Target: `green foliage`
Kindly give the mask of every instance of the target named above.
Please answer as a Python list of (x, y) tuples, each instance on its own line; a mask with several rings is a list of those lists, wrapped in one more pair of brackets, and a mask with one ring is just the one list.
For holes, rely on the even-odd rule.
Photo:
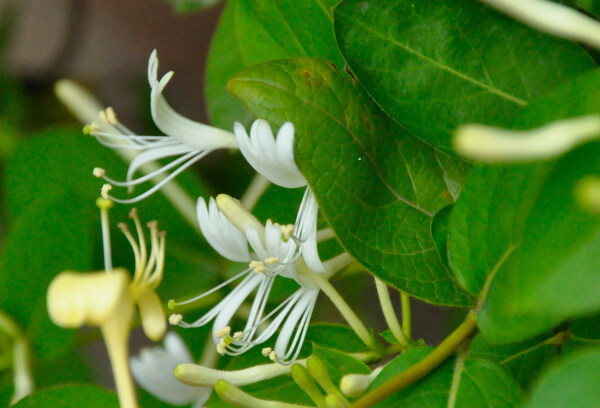
[(218, 28), (213, 39), (207, 67), (207, 82), (206, 93), (209, 113), (213, 124), (225, 129), (231, 130), (235, 121), (248, 125), (254, 116), (226, 91), (226, 85), (230, 78), (244, 68), (271, 60), (293, 57), (317, 57), (327, 59), (341, 68), (344, 64), (344, 60), (336, 44), (333, 31), (331, 8), (335, 2), (330, 0), (306, 0), (301, 3), (290, 0), (229, 0), (224, 11)]
[(516, 112), (530, 101), (550, 90), (559, 83), (595, 66), (589, 56), (575, 44), (543, 34), (502, 15), (483, 5), (469, 0), (429, 0), (425, 1), (373, 2), (358, 0), (346, 0), (335, 8), (335, 30), (340, 48), (357, 78), (382, 108), (414, 134), (436, 147), (451, 152), (450, 135), (459, 125), (472, 122), (503, 126), (510, 124)]
[(460, 181), (450, 178), (455, 174), (460, 174), (465, 164), (453, 160), (416, 139), (386, 116), (351, 79), (339, 73), (323, 60), (298, 59), (265, 63), (242, 71), (230, 81), (228, 88), (258, 115), (277, 125), (290, 121), (294, 123), (297, 138), (297, 162), (315, 193), (321, 209), (344, 247), (370, 271), (385, 281), (413, 295), (438, 304), (467, 305), (472, 301), (458, 286), (438, 254), (431, 232), (431, 222), (435, 213), (453, 201), (454, 185)]
[(71, 385), (49, 388), (38, 392), (22, 400), (13, 407), (18, 408), (76, 408), (84, 406), (90, 408), (110, 408), (119, 406), (117, 395), (99, 387), (88, 385)]
[(549, 372), (544, 375), (537, 384), (532, 393), (530, 401), (524, 406), (528, 408), (591, 407), (600, 405), (600, 397), (597, 386), (599, 380), (600, 350), (596, 349), (588, 350), (566, 357), (553, 366)]

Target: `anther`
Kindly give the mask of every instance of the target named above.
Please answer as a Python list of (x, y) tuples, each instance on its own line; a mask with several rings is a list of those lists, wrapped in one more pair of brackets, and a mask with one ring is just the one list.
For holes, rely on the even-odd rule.
[(271, 361), (276, 362), (277, 360), (277, 353), (274, 351), (273, 351), (268, 355), (270, 356), (268, 356)]
[(227, 326), (228, 327), (221, 328), (217, 330), (215, 334), (217, 338), (222, 338), (229, 335), (231, 331), (231, 327)]
[(239, 331), (235, 332), (232, 338), (232, 341), (237, 341), (243, 337), (244, 332), (242, 331)]
[(217, 353), (221, 355), (221, 356), (225, 355), (226, 351), (226, 347), (225, 343), (221, 341), (216, 347)]
[(268, 265), (278, 264), (277, 263), (281, 260), (277, 257), (270, 257), (265, 260), (265, 263)]
[(261, 352), (264, 357), (268, 357), (273, 351), (274, 350), (270, 347), (265, 347), (267, 348), (263, 348)]
[(112, 189), (112, 185), (108, 184), (104, 184), (101, 189), (101, 196), (106, 199), (110, 198), (108, 192)]
[(113, 108), (111, 107), (107, 107), (105, 111), (106, 112), (106, 116), (108, 120), (108, 123), (112, 125), (116, 125), (118, 122), (118, 120), (115, 112)]
[(104, 110), (101, 110), (98, 114), (98, 115), (102, 121), (108, 124), (111, 123), (108, 120), (108, 118)]
[(128, 225), (123, 222), (121, 222), (117, 224), (117, 227), (123, 232), (128, 231)]
[(131, 209), (128, 215), (130, 218), (135, 219), (137, 216), (137, 212), (138, 212), (136, 207), (135, 207)]
[(179, 325), (181, 322), (183, 318), (184, 317), (180, 314), (171, 314), (169, 317), (168, 322), (169, 320), (170, 325), (175, 326)]
[(105, 174), (105, 170), (104, 169), (99, 167), (95, 167), (93, 170), (93, 175), (98, 178), (102, 178)]
[(261, 261), (252, 261), (249, 263), (249, 267), (254, 270), (252, 271), (256, 274), (263, 272), (266, 272), (266, 269), (263, 262)]
[(286, 224), (288, 225), (280, 225), (280, 229), (283, 236), (286, 241), (293, 235), (294, 231), (294, 225), (290, 224)]
[(158, 227), (158, 221), (156, 220), (152, 220), (146, 224), (149, 229), (157, 229)]

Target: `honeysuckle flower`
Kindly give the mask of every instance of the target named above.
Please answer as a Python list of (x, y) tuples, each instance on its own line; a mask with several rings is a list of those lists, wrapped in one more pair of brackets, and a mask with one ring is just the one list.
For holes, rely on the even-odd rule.
[(189, 364), (193, 362), (192, 356), (181, 338), (174, 332), (169, 332), (164, 336), (163, 347), (159, 346), (142, 349), (137, 357), (132, 357), (130, 361), (132, 374), (140, 386), (157, 398), (169, 404), (179, 406), (191, 404), (194, 408), (201, 408), (210, 396), (213, 388), (201, 387), (193, 387), (176, 380), (173, 374), (175, 368), (180, 364), (184, 363)]
[[(235, 136), (230, 132), (193, 121), (176, 113), (163, 96), (163, 91), (173, 75), (172, 71), (158, 79), (158, 57), (155, 49), (149, 58), (148, 69), (148, 79), (151, 90), (150, 104), (152, 117), (156, 125), (165, 135), (161, 136), (136, 135), (119, 121), (113, 109), (109, 108), (99, 113), (99, 120), (91, 123), (84, 128), (84, 132), (96, 137), (99, 142), (110, 148), (135, 150), (139, 152), (130, 163), (125, 181), (119, 181), (108, 177), (103, 169), (96, 168), (93, 175), (105, 179), (111, 186), (126, 187), (131, 191), (136, 186), (146, 182), (159, 175), (169, 174), (161, 181), (143, 193), (128, 199), (119, 199), (108, 195), (105, 188), (105, 196), (119, 203), (132, 203), (143, 199), (152, 194), (173, 178), (214, 150), (238, 147)], [(166, 158), (173, 158), (169, 163), (153, 172), (137, 178), (134, 177), (138, 169), (145, 164)]]
[(124, 223), (119, 225), (132, 247), (135, 259), (135, 268), (132, 280), (125, 269), (112, 267), (108, 221), (108, 211), (112, 204), (110, 200), (100, 198), (97, 203), (101, 211), (101, 219), (105, 257), (105, 271), (89, 273), (63, 272), (53, 279), (48, 289), (47, 306), (51, 320), (59, 326), (74, 328), (86, 325), (100, 327), (112, 365), (121, 407), (130, 408), (138, 407), (128, 363), (128, 343), (131, 325), (136, 305), (139, 308), (143, 330), (150, 339), (157, 341), (162, 338), (166, 330), (166, 321), (160, 300), (154, 291), (162, 279), (164, 264), (165, 235), (159, 231), (156, 222), (149, 223), (151, 239), (151, 247), (149, 255), (141, 225), (135, 209), (129, 214), (134, 221), (138, 237), (137, 241)]
[(458, 129), (453, 138), (454, 149), (460, 154), (472, 159), (490, 162), (512, 162), (548, 159), (564, 153), (578, 145), (600, 137), (600, 117), (595, 114), (582, 117), (572, 118), (555, 121), (536, 129), (522, 131), (497, 128), (483, 125), (473, 124), (463, 126)]
[(318, 207), (316, 199), (305, 178), (296, 165), (294, 158), (294, 141), (295, 133), (293, 124), (289, 122), (284, 123), (279, 130), (276, 139), (267, 121), (258, 118), (251, 127), (249, 136), (244, 127), (239, 123), (235, 123), (234, 132), (241, 152), (250, 165), (260, 174), (276, 185), (287, 188), (295, 188), (307, 186), (293, 230), (294, 236), (299, 246), (305, 261), (310, 268), (317, 272), (325, 272), (322, 263), (318, 255), (316, 235), (317, 231)]
[(480, 0), (523, 22), (543, 31), (576, 41), (580, 41), (596, 47), (600, 49), (600, 23), (596, 20), (583, 14), (572, 8), (547, 0)]

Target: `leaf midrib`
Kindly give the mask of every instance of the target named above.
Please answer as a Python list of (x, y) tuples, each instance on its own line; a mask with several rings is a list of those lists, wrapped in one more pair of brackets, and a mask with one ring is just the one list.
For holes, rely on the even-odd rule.
[(496, 88), (490, 86), (458, 71), (446, 65), (442, 64), (431, 58), (411, 48), (395, 39), (375, 30), (359, 20), (354, 19), (349, 15), (336, 8), (336, 13), (346, 18), (362, 27), (373, 34), (382, 38), (433, 65), (440, 69), (445, 71), (475, 85), (484, 89), (489, 92), (509, 101), (521, 106), (527, 105), (527, 101), (522, 100), (522, 99)]

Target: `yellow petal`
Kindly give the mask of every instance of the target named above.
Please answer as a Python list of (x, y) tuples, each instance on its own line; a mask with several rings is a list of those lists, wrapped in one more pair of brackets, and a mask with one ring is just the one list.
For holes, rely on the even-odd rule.
[(158, 341), (161, 340), (165, 333), (167, 328), (167, 320), (159, 298), (153, 290), (145, 290), (137, 297), (137, 301), (140, 312), (142, 327), (147, 337), (154, 341)]
[(129, 279), (127, 273), (124, 269), (114, 269), (111, 273), (101, 272), (87, 273), (83, 274), (67, 271), (60, 273), (50, 284), (47, 296), (47, 307), (51, 320), (60, 327), (79, 327), (85, 324), (93, 326), (100, 326), (115, 313), (117, 308), (124, 300), (130, 303), (129, 286)]

